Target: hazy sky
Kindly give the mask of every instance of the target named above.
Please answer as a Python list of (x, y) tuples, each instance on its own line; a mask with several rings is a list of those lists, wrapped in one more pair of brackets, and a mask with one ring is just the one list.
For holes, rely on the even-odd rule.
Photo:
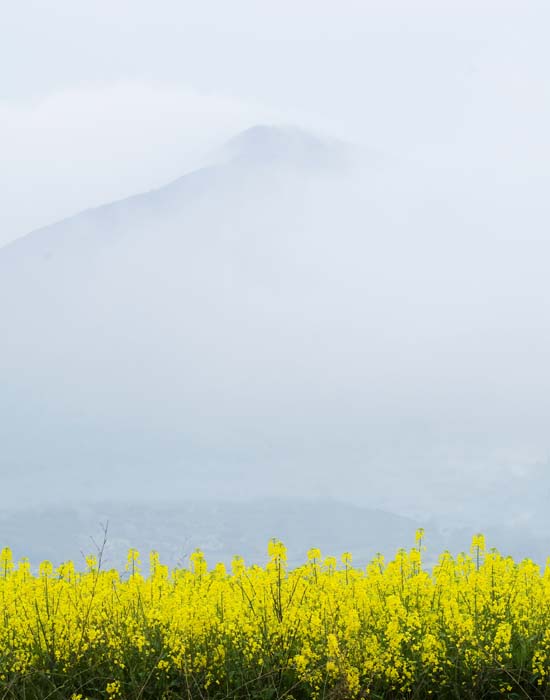
[(241, 0), (230, 2), (141, 1), (22, 0), (2, 3), (0, 43), (0, 244), (85, 208), (162, 184), (192, 168), (203, 154), (239, 130), (258, 122), (293, 122), (397, 155), (411, 154), (455, 168), (486, 169), (489, 178), (509, 178), (527, 187), (547, 176), (550, 147), (550, 84), (548, 79), (550, 4), (532, 1), (408, 1), (279, 2), (272, 4)]

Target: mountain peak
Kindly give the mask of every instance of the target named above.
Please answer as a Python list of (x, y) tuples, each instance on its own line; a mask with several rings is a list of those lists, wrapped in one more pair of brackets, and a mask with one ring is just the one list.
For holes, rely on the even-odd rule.
[(313, 133), (301, 128), (293, 126), (262, 125), (253, 126), (238, 134), (227, 142), (222, 150), (223, 158), (227, 160), (260, 165), (265, 164), (284, 163), (306, 167), (313, 167), (341, 165), (347, 160), (347, 149), (345, 145), (337, 141), (322, 138)]

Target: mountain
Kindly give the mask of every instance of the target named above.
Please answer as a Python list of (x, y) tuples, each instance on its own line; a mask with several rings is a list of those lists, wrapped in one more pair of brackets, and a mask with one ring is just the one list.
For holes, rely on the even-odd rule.
[[(546, 312), (550, 298), (545, 265), (550, 247), (543, 221), (531, 221), (520, 194), (481, 174), (433, 170), (422, 164), (365, 150), (295, 129), (261, 126), (245, 131), (209, 157), (205, 166), (162, 188), (91, 210), (33, 233), (0, 250), (0, 471), (6, 497), (15, 504), (150, 499), (332, 498), (419, 517), (446, 517), (459, 528), (527, 516), (531, 523), (541, 507), (525, 486), (547, 460), (549, 447), (545, 417), (550, 409), (550, 375), (546, 367), (550, 338)], [(522, 501), (502, 508), (509, 483), (517, 484)]]
[[(415, 546), (415, 532), (420, 525), (425, 526), (423, 563), (431, 567), (446, 548), (455, 553), (469, 550), (473, 532), (471, 527), (445, 529), (432, 522), (421, 522), (379, 510), (355, 506), (330, 500), (276, 500), (260, 499), (254, 502), (195, 501), (183, 500), (158, 502), (147, 500), (124, 504), (119, 501), (57, 505), (4, 510), (0, 515), (0, 546), (9, 545), (16, 559), (27, 556), (35, 567), (46, 558), (56, 565), (71, 558), (82, 569), (85, 554), (96, 553), (105, 539), (103, 565), (124, 570), (128, 549), (133, 548), (140, 550), (143, 566), (147, 567), (149, 551), (157, 550), (163, 562), (171, 566), (189, 566), (189, 554), (199, 547), (211, 566), (222, 560), (228, 566), (235, 555), (242, 556), (248, 564), (264, 564), (267, 558), (267, 544), (272, 537), (283, 540), (288, 549), (288, 564), (292, 567), (301, 565), (307, 558), (307, 551), (313, 546), (321, 548), (323, 556), (339, 556), (345, 551), (351, 551), (355, 566), (363, 566), (379, 553), (390, 559), (400, 549)], [(501, 552), (519, 559), (528, 555), (543, 566), (548, 555), (547, 534), (535, 531), (525, 539), (525, 528), (510, 526), (486, 529), (488, 547), (497, 546)]]
[[(0, 515), (0, 532), (3, 542), (9, 542), (16, 557), (28, 556), (35, 565), (46, 557), (57, 564), (69, 558), (82, 565), (83, 553), (94, 553), (101, 544), (106, 530), (105, 565), (124, 568), (128, 548), (139, 548), (146, 566), (149, 551), (157, 550), (167, 565), (188, 564), (188, 556), (196, 548), (202, 548), (211, 566), (220, 561), (230, 565), (233, 555), (243, 556), (248, 563), (265, 563), (268, 541), (275, 536), (287, 544), (289, 566), (297, 566), (307, 561), (307, 550), (313, 546), (321, 547), (324, 554), (338, 556), (343, 552), (351, 550), (358, 565), (364, 564), (380, 551), (392, 556), (401, 546), (414, 546), (416, 523), (409, 519), (386, 513), (329, 501), (293, 501), (261, 500), (254, 503), (206, 502), (183, 500), (178, 502), (137, 502), (129, 505), (113, 502), (45, 507), (10, 511)], [(437, 533), (430, 533), (431, 557), (437, 556), (441, 540)]]

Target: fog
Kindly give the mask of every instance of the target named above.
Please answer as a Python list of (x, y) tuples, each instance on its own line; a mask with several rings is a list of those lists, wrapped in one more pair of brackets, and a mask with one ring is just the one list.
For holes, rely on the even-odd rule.
[[(68, 508), (88, 508), (82, 533), (113, 514), (120, 526), (133, 520), (125, 508), (153, 509), (157, 524), (182, 503), (191, 512), (219, 504), (224, 515), (202, 539), (216, 536), (220, 557), (238, 546), (228, 535), (228, 522), (261, 535), (283, 525), (274, 517), (262, 529), (254, 501), (270, 513), (308, 502), (318, 530), (333, 504), (350, 504), (383, 536), (382, 511), (401, 517), (386, 545), (394, 548), (405, 527), (431, 524), (436, 545), (455, 545), (464, 533), (485, 529), (505, 548), (541, 558), (550, 523), (545, 507), (549, 489), (550, 329), (548, 157), (550, 97), (538, 58), (537, 4), (530, 3), (529, 26), (513, 39), (514, 6), (503, 5), (498, 17), (466, 5), (445, 15), (427, 3), (415, 20), (406, 9), (352, 11), (371, 21), (374, 45), (347, 62), (350, 82), (364, 67), (368, 96), (357, 79), (344, 86), (331, 80), (333, 106), (321, 90), (320, 66), (303, 100), (285, 54), (282, 69), (290, 84), (284, 89), (271, 73), (259, 81), (183, 102), (180, 83), (169, 120), (151, 110), (147, 121), (132, 121), (142, 88), (110, 87), (112, 99), (133, 124), (123, 150), (106, 157), (119, 132), (101, 131), (71, 160), (65, 135), (49, 146), (47, 122), (35, 114), (64, 115), (81, 145), (86, 139), (78, 127), (90, 89), (100, 102), (104, 90), (86, 82), (108, 69), (81, 59), (77, 118), (66, 114), (74, 81), (66, 70), (64, 84), (51, 83), (47, 110), (25, 62), (19, 67), (27, 98), (12, 84), (3, 114), (7, 124), (27, 124), (46, 155), (56, 153), (61, 169), (48, 181), (49, 158), (27, 158), (28, 175), (19, 162), (20, 144), (6, 151), (18, 166), (0, 172), (14, 193), (2, 205), (4, 247), (0, 249), (0, 474), (7, 507), (47, 514), (67, 530)], [(300, 14), (294, 26), (261, 27), (278, 45), (303, 46), (312, 29)], [(100, 30), (82, 8), (77, 21), (104, 35), (116, 80), (137, 80), (132, 70), (125, 73), (109, 27)], [(341, 19), (326, 39), (311, 37), (313, 53), (349, 35), (345, 51), (362, 44)], [(176, 79), (157, 56), (151, 63), (149, 101), (166, 92), (157, 78)], [(166, 538), (166, 529), (136, 527), (122, 540)], [(23, 224), (40, 218), (62, 220), (21, 237)], [(197, 69), (197, 79), (212, 85), (214, 68), (206, 62)], [(169, 122), (164, 148), (152, 155), (156, 132)], [(39, 106), (15, 117), (14, 107), (32, 95)], [(522, 46), (531, 42), (509, 71), (510, 45)], [(333, 16), (325, 6), (316, 21), (326, 30)], [(375, 68), (364, 60), (377, 51), (386, 59)], [(401, 51), (391, 61), (382, 36)], [(274, 59), (268, 47), (259, 53), (264, 67)], [(124, 155), (141, 136), (147, 139), (131, 157)], [(133, 22), (143, 22), (147, 11), (138, 4)], [(185, 116), (181, 142), (174, 114)], [(287, 536), (304, 543), (297, 523)], [(407, 55), (417, 95), (407, 83)], [(64, 14), (59, 23), (73, 27), (75, 18)], [(33, 179), (46, 178), (48, 197)], [(227, 21), (238, 24), (243, 3)], [(220, 52), (229, 36), (220, 29)], [(393, 84), (397, 93), (379, 102)], [(330, 545), (348, 547), (335, 536)], [(225, 510), (238, 501), (242, 511)], [(21, 528), (4, 523), (6, 533)]]

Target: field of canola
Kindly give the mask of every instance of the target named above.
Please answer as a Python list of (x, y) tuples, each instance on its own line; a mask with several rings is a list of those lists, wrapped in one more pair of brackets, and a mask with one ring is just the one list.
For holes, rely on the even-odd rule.
[(399, 551), (391, 562), (378, 557), (364, 569), (353, 568), (351, 554), (324, 558), (318, 549), (310, 550), (305, 565), (287, 571), (285, 547), (275, 540), (268, 545), (269, 564), (247, 567), (241, 558), (234, 558), (231, 573), (221, 564), (209, 569), (201, 551), (192, 555), (189, 569), (168, 570), (153, 552), (147, 574), (141, 572), (138, 552), (130, 550), (126, 572), (101, 569), (101, 558), (90, 557), (82, 573), (71, 562), (54, 569), (47, 561), (34, 573), (26, 560), (15, 564), (8, 549), (1, 551), (0, 569), (0, 698), (23, 700), (75, 700), (94, 699), (157, 700), (229, 698), (293, 699), (318, 698), (527, 698), (550, 697), (550, 566), (543, 571), (529, 559), (518, 563), (486, 549), (482, 535), (474, 537), (470, 553), (455, 557), (443, 552), (436, 567), (428, 571), (422, 566), (422, 531), (418, 531), (415, 549)]

